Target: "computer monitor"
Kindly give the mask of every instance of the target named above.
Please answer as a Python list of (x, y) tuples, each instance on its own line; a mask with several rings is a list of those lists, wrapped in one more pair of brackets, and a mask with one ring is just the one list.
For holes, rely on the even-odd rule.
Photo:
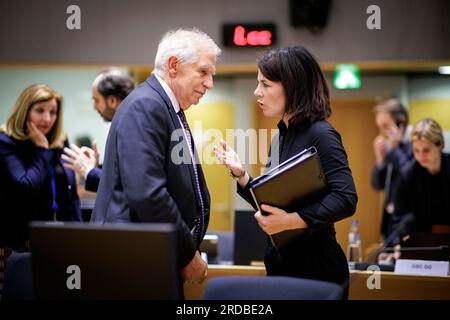
[(182, 299), (182, 287), (177, 268), (176, 241), (176, 235), (174, 226), (170, 224), (119, 224), (97, 225), (85, 223), (63, 223), (31, 222), (30, 227), (30, 244), (32, 253), (33, 273), (36, 293), (39, 299), (137, 299), (141, 300), (166, 299)]
[(254, 216), (255, 211), (249, 210), (237, 210), (235, 213), (235, 218), (234, 231), (235, 235), (234, 244), (234, 265), (249, 265), (255, 262), (263, 262), (264, 258), (267, 238), (267, 234), (260, 228)]

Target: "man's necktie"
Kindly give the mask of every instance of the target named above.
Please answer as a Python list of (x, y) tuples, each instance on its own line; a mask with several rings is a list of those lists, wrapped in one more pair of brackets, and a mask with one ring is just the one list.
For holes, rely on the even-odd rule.
[(183, 110), (179, 109), (181, 110), (177, 113), (185, 130), (187, 141), (188, 146), (190, 150), (190, 154), (192, 155), (192, 161), (194, 172), (196, 195), (200, 210), (200, 214), (193, 235), (198, 245), (200, 245), (206, 227), (205, 223), (206, 219), (205, 214), (205, 209), (201, 191), (199, 180), (198, 170), (195, 159), (194, 146), (190, 129), (186, 118)]

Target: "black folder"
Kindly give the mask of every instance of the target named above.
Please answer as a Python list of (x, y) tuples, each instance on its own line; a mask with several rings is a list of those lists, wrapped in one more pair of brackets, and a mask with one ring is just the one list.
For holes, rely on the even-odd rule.
[[(325, 177), (317, 151), (315, 147), (311, 147), (283, 162), (269, 171), (251, 181), (249, 187), (254, 200), (262, 214), (266, 214), (260, 208), (261, 204), (265, 204), (277, 207), (285, 210), (291, 212), (305, 206), (319, 196), (326, 190), (327, 186)], [(272, 243), (278, 248), (282, 247), (292, 240), (304, 234), (304, 229), (292, 229), (271, 235)]]

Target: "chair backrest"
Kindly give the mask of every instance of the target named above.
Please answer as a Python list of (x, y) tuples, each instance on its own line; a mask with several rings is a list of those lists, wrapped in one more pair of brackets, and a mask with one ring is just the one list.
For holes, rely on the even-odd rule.
[(177, 266), (176, 230), (172, 224), (160, 223), (120, 223), (99, 225), (86, 223), (74, 223), (66, 222), (48, 223), (42, 222), (31, 222), (30, 229), (30, 242), (33, 258), (33, 273), (37, 299), (63, 300), (81, 299), (85, 300), (112, 299), (165, 300), (182, 299), (182, 287)]
[(13, 253), (8, 259), (5, 272), (5, 281), (2, 296), (2, 300), (30, 300), (35, 298), (32, 269), (31, 253), (27, 252), (28, 253)]
[(337, 300), (342, 299), (343, 290), (338, 284), (315, 280), (290, 277), (270, 276), (225, 276), (213, 278), (207, 282), (204, 297), (205, 300)]
[[(210, 256), (211, 254), (216, 255), (212, 263), (221, 264), (232, 264), (234, 257), (234, 232), (213, 231), (209, 231), (206, 235), (200, 247), (201, 251), (208, 253), (208, 263), (211, 263)], [(216, 247), (214, 249), (211, 245), (211, 243), (208, 244), (208, 236), (215, 237), (216, 241), (210, 241), (215, 243)]]
[(258, 224), (254, 216), (254, 210), (238, 210), (235, 212), (234, 233), (234, 265), (249, 265), (256, 261), (261, 262), (264, 260), (266, 246), (267, 236)]
[(232, 232), (216, 232), (219, 238), (218, 253), (220, 262), (223, 263), (232, 263), (234, 258), (234, 233)]

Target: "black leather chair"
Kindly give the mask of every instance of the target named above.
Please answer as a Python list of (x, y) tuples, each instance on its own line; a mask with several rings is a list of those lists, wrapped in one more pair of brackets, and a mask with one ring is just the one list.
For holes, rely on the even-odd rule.
[(206, 300), (338, 300), (342, 299), (343, 289), (338, 284), (315, 280), (297, 278), (291, 277), (269, 276), (225, 276), (213, 278), (206, 283), (204, 298)]
[(2, 300), (28, 300), (35, 299), (35, 294), (33, 281), (31, 253), (27, 252), (28, 253), (13, 253), (8, 259), (5, 272), (5, 280), (2, 295)]

